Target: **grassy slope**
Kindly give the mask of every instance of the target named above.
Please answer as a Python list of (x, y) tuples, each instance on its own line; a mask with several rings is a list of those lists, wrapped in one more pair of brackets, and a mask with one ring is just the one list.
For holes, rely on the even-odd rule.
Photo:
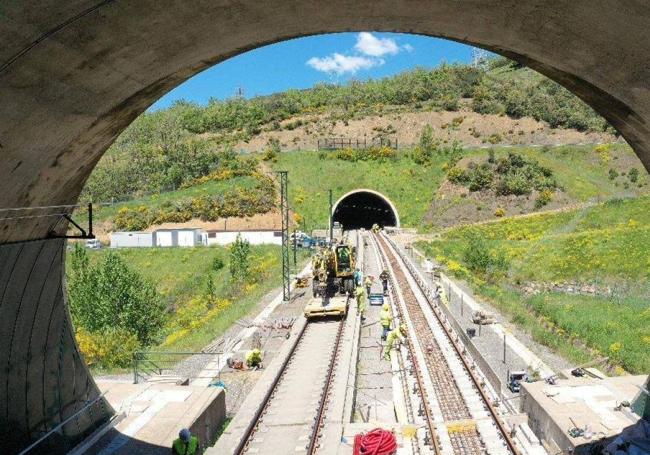
[[(469, 232), (477, 232), (490, 243), (491, 248), (505, 252), (511, 262), (508, 274), (496, 284), (487, 284), (471, 274), (466, 276), (477, 292), (485, 297), (511, 317), (513, 321), (529, 329), (538, 340), (553, 347), (574, 360), (581, 361), (586, 359), (585, 353), (566, 343), (566, 338), (576, 338), (581, 340), (601, 354), (609, 356), (629, 371), (641, 373), (650, 370), (650, 306), (648, 298), (650, 288), (645, 284), (650, 277), (650, 227), (650, 197), (643, 197), (635, 200), (617, 200), (585, 209), (559, 214), (543, 214), (517, 219), (507, 219), (489, 224), (451, 229), (438, 241), (420, 244), (428, 253), (448, 263), (450, 259), (462, 264)], [(558, 281), (575, 280), (579, 282), (593, 282), (615, 289), (612, 297), (579, 296), (550, 292), (527, 298), (519, 289), (517, 285), (530, 281)], [(557, 327), (553, 336), (538, 323), (541, 316), (543, 323)], [(462, 269), (455, 272), (460, 275), (467, 273)]]
[[(175, 312), (187, 310), (193, 298), (202, 296), (205, 292), (208, 273), (211, 273), (219, 297), (226, 298), (231, 289), (228, 265), (228, 252), (225, 247), (196, 248), (138, 248), (113, 250), (122, 257), (130, 267), (137, 270), (145, 277), (156, 284), (158, 291), (164, 296), (171, 311)], [(251, 246), (253, 258), (251, 265), (263, 263), (268, 275), (257, 284), (246, 288), (243, 295), (213, 317), (207, 318), (204, 323), (193, 329), (182, 333), (172, 315), (169, 319), (163, 334), (167, 341), (163, 343), (165, 350), (173, 351), (198, 350), (220, 335), (237, 320), (245, 316), (259, 301), (263, 296), (274, 288), (281, 286), (280, 248), (276, 246)], [(216, 256), (224, 260), (224, 267), (216, 272), (211, 269), (212, 261)], [(107, 250), (91, 252), (91, 262), (97, 261), (106, 254)], [(304, 262), (304, 257), (299, 259)]]

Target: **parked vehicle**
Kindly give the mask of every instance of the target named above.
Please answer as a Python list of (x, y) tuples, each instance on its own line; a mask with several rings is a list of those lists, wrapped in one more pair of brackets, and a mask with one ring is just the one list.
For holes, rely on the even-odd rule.
[(93, 249), (99, 249), (102, 247), (101, 242), (97, 239), (87, 239), (85, 244), (86, 248)]

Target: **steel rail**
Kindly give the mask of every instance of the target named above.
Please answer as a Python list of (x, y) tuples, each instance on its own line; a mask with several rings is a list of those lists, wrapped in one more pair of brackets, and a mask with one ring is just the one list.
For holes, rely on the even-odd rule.
[[(262, 406), (258, 409), (234, 452), (241, 455), (246, 452), (259, 424), (263, 421), (263, 417), (273, 400), (274, 395), (286, 372), (288, 366), (292, 361), (299, 346), (303, 341), (309, 323), (306, 323), (301, 330), (289, 353), (281, 366), (280, 373), (276, 377), (264, 397)], [(346, 322), (344, 316), (339, 322), (334, 345), (328, 367), (328, 371), (323, 388), (323, 392), (317, 408), (314, 420), (314, 424), (307, 449), (307, 454), (314, 454), (318, 448), (318, 440), (321, 434), (327, 401), (335, 374), (334, 373), (340, 345), (341, 336)]]
[[(434, 421), (428, 400), (422, 372), (418, 364), (417, 358), (415, 354), (415, 348), (410, 337), (405, 337), (408, 352), (413, 366), (413, 370), (418, 387), (418, 391), (422, 401), (422, 407), (426, 424), (428, 428), (434, 454), (438, 455), (442, 453), (438, 440), (437, 434)], [(377, 242), (376, 246), (383, 266), (390, 270), (392, 275), (396, 278), (396, 276), (391, 265), (386, 259), (387, 254)], [(389, 290), (401, 321), (405, 321), (399, 300), (392, 295), (396, 293), (393, 286)], [(373, 236), (373, 241), (377, 240)]]
[(454, 349), (458, 357), (461, 361), (465, 370), (471, 379), (483, 402), (486, 406), (501, 435), (504, 439), (509, 450), (515, 455), (520, 455), (520, 452), (504, 425), (492, 403), (492, 400), (488, 397), (483, 388), (483, 384), (475, 374), (472, 367), (468, 362), (464, 354), (465, 350), (460, 344), (457, 337), (454, 337), (452, 328), (444, 321), (439, 308), (433, 305), (429, 297), (430, 291), (424, 288), (420, 278), (412, 269), (412, 265), (408, 259), (403, 257), (402, 253), (393, 244), (393, 242), (382, 234), (382, 240), (391, 245), (404, 264), (403, 268), (407, 270), (417, 285), (420, 291), (424, 296), (427, 303)]
[(344, 326), (345, 326), (345, 318), (342, 317), (337, 331), (335, 343), (328, 368), (328, 372), (322, 394), (319, 404), (315, 421), (314, 427), (307, 450), (308, 454), (312, 455), (316, 452), (318, 445), (317, 443), (320, 436), (325, 414), (326, 405), (329, 397), (329, 394), (334, 377), (334, 372)]
[(287, 367), (295, 353), (299, 344), (302, 340), (307, 328), (308, 324), (307, 322), (300, 331), (289, 353), (283, 362), (280, 370), (280, 374), (277, 375), (272, 384), (264, 396), (263, 405), (259, 407), (248, 427), (243, 438), (241, 439), (234, 452), (236, 454), (242, 454), (245, 452), (248, 445), (262, 416), (272, 400), (273, 395)]

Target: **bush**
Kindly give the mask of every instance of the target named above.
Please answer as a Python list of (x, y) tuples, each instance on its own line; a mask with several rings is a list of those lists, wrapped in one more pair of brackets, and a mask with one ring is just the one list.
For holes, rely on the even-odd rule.
[(611, 144), (601, 144), (597, 146), (596, 146), (594, 150), (598, 155), (600, 160), (603, 164), (609, 163), (610, 162), (612, 158), (611, 154), (612, 148)]
[(75, 335), (80, 349), (87, 364), (92, 367), (98, 367), (103, 369), (118, 368), (127, 368), (132, 365), (134, 353), (139, 350), (141, 346), (136, 336), (121, 328), (109, 328), (96, 332), (88, 332), (82, 327), (77, 330)]
[(211, 267), (213, 271), (217, 271), (221, 270), (224, 266), (224, 262), (221, 256), (215, 256), (212, 261)]
[(455, 184), (463, 185), (468, 183), (469, 179), (468, 172), (463, 169), (459, 168), (461, 167), (454, 166), (447, 171), (447, 177), (449, 181)]
[(532, 184), (528, 177), (522, 172), (514, 172), (516, 173), (511, 173), (502, 178), (497, 186), (497, 194), (502, 195), (529, 195), (532, 191)]
[(277, 162), (280, 151), (281, 153), (281, 148), (279, 139), (275, 138), (271, 138), (267, 141), (267, 145), (264, 153), (262, 159), (265, 161)]
[(501, 142), (502, 141), (502, 137), (501, 135), (497, 133), (494, 133), (490, 135), (487, 140), (490, 144), (497, 144)]
[(552, 198), (553, 192), (549, 190), (542, 190), (539, 195), (535, 201), (535, 208), (537, 209), (541, 208), (546, 205), (552, 201)]
[(494, 215), (497, 217), (501, 217), (505, 216), (506, 212), (504, 208), (503, 208), (500, 207), (495, 210)]
[(615, 169), (611, 168), (609, 170), (609, 179), (611, 180), (615, 180), (618, 176), (619, 175), (617, 171)]
[(534, 160), (526, 160), (523, 156), (510, 152), (507, 157), (496, 159), (492, 150), (485, 163), (479, 164), (470, 162), (466, 171), (453, 166), (447, 174), (449, 180), (453, 183), (465, 185), (472, 191), (479, 191), (494, 188), (498, 195), (527, 195), (531, 193), (533, 188), (539, 191), (548, 191), (553, 192), (558, 186), (551, 170), (540, 165)]
[(473, 170), (469, 172), (469, 191), (479, 191), (487, 189), (491, 186), (494, 178), (494, 171), (488, 165), (484, 164), (485, 165), (476, 166)]
[(152, 217), (147, 207), (142, 206), (134, 209), (132, 209), (125, 207), (120, 208), (114, 219), (114, 224), (117, 229), (125, 231), (140, 231), (145, 229), (152, 223)]
[(630, 182), (635, 183), (637, 182), (639, 176), (639, 172), (637, 168), (632, 168), (628, 173), (628, 179), (629, 177)]
[(469, 269), (474, 272), (491, 280), (493, 280), (502, 275), (508, 269), (509, 265), (504, 253), (502, 252), (491, 252), (487, 243), (483, 237), (470, 231), (467, 246), (463, 253), (463, 259)]

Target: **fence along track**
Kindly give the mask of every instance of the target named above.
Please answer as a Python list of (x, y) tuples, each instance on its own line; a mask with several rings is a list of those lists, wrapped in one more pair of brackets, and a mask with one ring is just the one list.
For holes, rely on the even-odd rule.
[[(307, 323), (295, 343), (278, 377), (265, 397), (264, 403), (235, 452), (239, 454), (252, 453), (300, 453), (297, 448), (304, 443), (305, 453), (312, 454), (317, 451), (332, 382), (342, 335), (346, 320), (343, 318), (339, 321), (327, 321)], [(311, 388), (314, 384), (322, 384), (317, 404), (313, 405), (314, 393)], [(305, 419), (312, 420), (307, 442), (304, 441), (304, 431)], [(322, 351), (329, 352), (329, 361), (325, 363), (326, 355)], [(292, 439), (290, 434), (293, 428), (296, 437)], [(258, 435), (261, 441), (260, 445), (256, 447)], [(312, 404), (314, 409), (308, 409)]]
[[(426, 347), (423, 353), (431, 378), (434, 391), (447, 427), (450, 440), (454, 453), (465, 454), (487, 453), (486, 448), (476, 427), (464, 398), (455, 380), (446, 358), (445, 358), (412, 288), (408, 281), (403, 267), (399, 262), (389, 246), (386, 239), (381, 235), (376, 237), (382, 245), (395, 278), (398, 283), (412, 323), (419, 339), (423, 341)], [(519, 452), (499, 418), (482, 388), (480, 382), (473, 372), (463, 355), (463, 350), (453, 338), (445, 326), (438, 313), (427, 298), (429, 304), (437, 320), (454, 349), (466, 372), (472, 381), (511, 453), (519, 455)]]
[[(405, 338), (409, 357), (412, 365), (412, 369), (417, 385), (417, 391), (421, 398), (421, 408), (428, 432), (429, 437), (428, 441), (431, 445), (433, 452), (437, 455), (442, 453), (439, 443), (432, 413), (427, 395), (423, 374), (419, 366), (413, 343), (409, 336)], [(394, 295), (395, 291), (393, 287), (390, 287), (389, 290), (401, 321), (404, 321), (402, 314), (401, 306), (396, 296)], [(387, 259), (384, 255), (379, 245), (375, 245), (382, 268), (388, 268)], [(425, 444), (427, 443), (425, 437)], [(373, 234), (373, 240), (375, 239)]]

